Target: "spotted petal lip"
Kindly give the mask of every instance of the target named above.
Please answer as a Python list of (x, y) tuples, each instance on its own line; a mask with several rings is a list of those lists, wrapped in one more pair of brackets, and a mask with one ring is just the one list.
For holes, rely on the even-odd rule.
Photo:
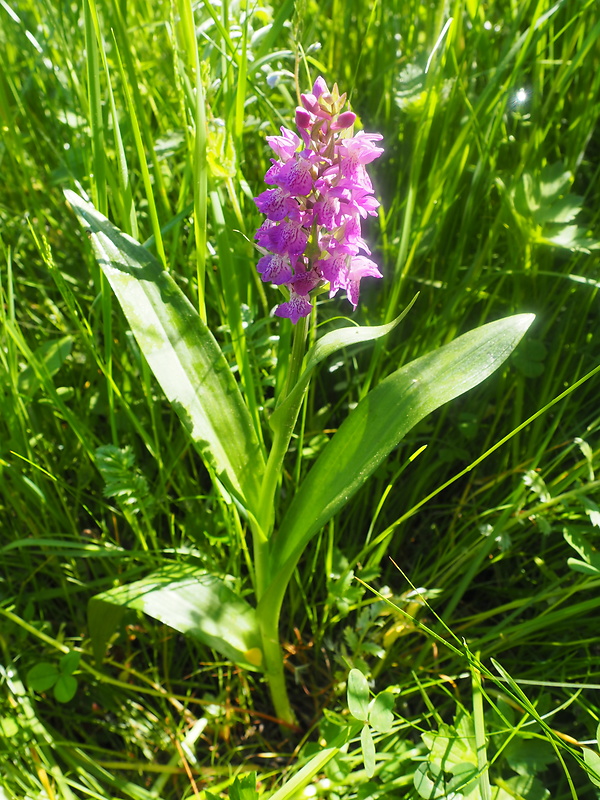
[(276, 221), (281, 221), (288, 216), (292, 217), (298, 212), (298, 204), (294, 197), (281, 188), (268, 189), (260, 195), (254, 199), (256, 205), (259, 210), (266, 215), (269, 220)]

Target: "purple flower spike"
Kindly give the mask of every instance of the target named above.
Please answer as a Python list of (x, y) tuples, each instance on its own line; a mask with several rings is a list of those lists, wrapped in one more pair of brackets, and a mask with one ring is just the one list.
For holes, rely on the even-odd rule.
[(356, 117), (352, 111), (343, 111), (346, 95), (340, 94), (336, 83), (331, 91), (322, 77), (318, 77), (309, 93), (301, 95), (301, 105), (294, 111), (298, 134), (282, 127), (280, 136), (268, 136), (267, 141), (276, 156), (265, 176), (265, 184), (276, 187), (260, 193), (255, 199), (258, 209), (268, 217), (254, 236), (264, 255), (256, 264), (262, 280), (286, 287), (290, 299), (279, 305), (274, 314), (290, 319), (294, 324), (311, 313), (310, 293), (323, 284), (329, 284), (329, 297), (334, 296), (341, 288), (354, 308), (358, 305), (361, 278), (382, 277), (377, 265), (366, 256), (371, 253), (362, 236), (361, 219), (376, 215), (379, 204), (373, 195), (373, 187), (365, 166), (381, 155), (383, 149), (374, 144), (382, 139), (381, 134), (360, 132), (352, 136)]

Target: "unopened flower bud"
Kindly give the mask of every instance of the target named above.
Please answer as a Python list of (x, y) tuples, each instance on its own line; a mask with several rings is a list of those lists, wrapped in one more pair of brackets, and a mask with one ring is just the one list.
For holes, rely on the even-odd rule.
[(349, 128), (353, 125), (356, 120), (356, 115), (350, 111), (346, 111), (341, 114), (332, 122), (331, 127), (331, 131), (340, 130)]
[(310, 127), (311, 121), (311, 115), (309, 111), (300, 107), (296, 107), (295, 118), (296, 124), (299, 129), (306, 129)]

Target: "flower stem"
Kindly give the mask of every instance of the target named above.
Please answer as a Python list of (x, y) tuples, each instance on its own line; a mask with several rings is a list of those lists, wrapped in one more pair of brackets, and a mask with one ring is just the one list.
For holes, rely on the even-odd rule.
[[(280, 418), (277, 426), (274, 431), (274, 436), (263, 478), (261, 496), (258, 511), (258, 521), (261, 529), (266, 539), (270, 539), (273, 530), (274, 518), (275, 495), (281, 476), (283, 461), (288, 449), (297, 416), (297, 407), (292, 407), (284, 419)], [(294, 333), (294, 338), (286, 382), (282, 396), (278, 398), (277, 407), (281, 404), (294, 388), (301, 371), (308, 326), (308, 318), (301, 318), (297, 324)], [(258, 579), (258, 601), (266, 587)], [(260, 571), (257, 563), (257, 577)]]
[(279, 638), (279, 614), (274, 621), (269, 616), (259, 620), (261, 632), (264, 661), (264, 672), (277, 718), (288, 725), (297, 726), (297, 721), (289, 700), (285, 679), (283, 660), (283, 654)]
[[(292, 406), (285, 417), (279, 420), (274, 432), (273, 440), (265, 470), (256, 524), (253, 528), (253, 537), (257, 604), (261, 600), (269, 585), (272, 575), (272, 566), (270, 562), (271, 545), (275, 516), (274, 510), (284, 457), (287, 452), (295, 424), (298, 410), (296, 406)], [(283, 656), (279, 634), (279, 606), (276, 613), (259, 614), (265, 675), (277, 717), (288, 725), (296, 725), (296, 719), (290, 704), (285, 682)], [(293, 389), (301, 372), (309, 319), (303, 318), (298, 321), (294, 333), (294, 338), (286, 382), (282, 395), (278, 400), (279, 406)]]

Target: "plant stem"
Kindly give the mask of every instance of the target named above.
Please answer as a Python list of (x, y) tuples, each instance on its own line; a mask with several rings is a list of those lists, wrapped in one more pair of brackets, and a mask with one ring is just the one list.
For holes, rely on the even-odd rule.
[[(297, 407), (293, 406), (286, 417), (280, 419), (275, 431), (265, 470), (257, 518), (257, 525), (253, 526), (253, 539), (256, 576), (256, 598), (258, 604), (268, 587), (272, 573), (270, 561), (272, 536), (275, 516), (275, 497), (281, 476), (283, 461), (287, 452), (297, 417)], [(265, 674), (277, 717), (284, 722), (295, 726), (296, 720), (290, 704), (285, 683), (282, 651), (279, 636), (279, 607), (275, 614), (259, 614)], [(280, 405), (293, 389), (301, 372), (309, 320), (303, 317), (296, 325), (287, 379), (282, 396), (277, 400)]]
[(283, 662), (283, 656), (279, 634), (279, 614), (274, 621), (270, 615), (258, 620), (261, 632), (264, 661), (264, 673), (269, 689), (276, 715), (279, 720), (290, 725), (297, 726), (297, 721), (291, 706), (286, 686)]
[[(261, 495), (258, 512), (258, 523), (266, 539), (270, 539), (273, 531), (274, 517), (275, 495), (281, 475), (283, 461), (288, 449), (297, 416), (297, 407), (292, 407), (287, 416), (280, 420), (274, 431), (274, 436), (264, 473)], [(308, 318), (301, 318), (296, 326), (287, 378), (282, 396), (278, 398), (277, 407), (283, 402), (293, 389), (297, 381), (301, 371), (308, 325)], [(258, 600), (260, 600), (266, 586), (258, 581)], [(257, 576), (261, 570), (257, 563)], [(255, 558), (261, 558), (255, 553)]]

